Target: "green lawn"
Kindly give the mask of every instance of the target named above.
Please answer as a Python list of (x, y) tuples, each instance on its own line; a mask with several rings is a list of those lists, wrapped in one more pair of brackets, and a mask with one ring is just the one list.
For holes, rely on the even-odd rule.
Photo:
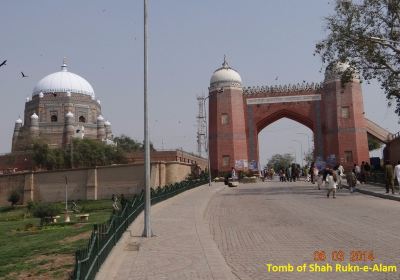
[(84, 201), (78, 202), (78, 206), (83, 207), (82, 213), (90, 213), (89, 222), (84, 223), (80, 223), (72, 213), (71, 218), (71, 223), (67, 224), (63, 223), (63, 217), (62, 213), (58, 223), (40, 227), (40, 219), (31, 217), (28, 213), (26, 207), (19, 206), (14, 209), (7, 207), (0, 208), (0, 279), (22, 279), (26, 278), (33, 279), (67, 279), (73, 268), (75, 260), (75, 251), (79, 248), (86, 246), (89, 237), (94, 223), (103, 223), (109, 218), (112, 212), (112, 204), (111, 200), (105, 200), (101, 201)]

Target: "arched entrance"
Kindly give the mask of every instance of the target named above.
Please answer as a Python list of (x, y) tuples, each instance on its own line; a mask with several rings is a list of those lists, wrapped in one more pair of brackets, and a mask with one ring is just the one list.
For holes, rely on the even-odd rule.
[(325, 81), (321, 83), (273, 86), (251, 87), (242, 87), (242, 82), (239, 74), (229, 66), (225, 59), (221, 68), (217, 69), (211, 78), (209, 90), (209, 142), (211, 169), (214, 175), (223, 172), (229, 172), (232, 166), (240, 170), (258, 169), (259, 156), (258, 135), (262, 129), (275, 121), (284, 117), (294, 120), (310, 128), (314, 132), (315, 153), (316, 159), (325, 161), (331, 165), (341, 162), (347, 168), (369, 159), (366, 123), (364, 116), (362, 93), (359, 81), (355, 79), (350, 83), (342, 86), (339, 70), (343, 71), (343, 65), (326, 72)]

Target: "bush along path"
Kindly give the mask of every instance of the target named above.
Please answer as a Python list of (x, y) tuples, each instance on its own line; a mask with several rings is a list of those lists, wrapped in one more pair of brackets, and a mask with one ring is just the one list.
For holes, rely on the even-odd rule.
[[(107, 257), (109, 253), (121, 237), (128, 227), (136, 218), (144, 208), (144, 191), (140, 194), (134, 196), (132, 200), (125, 200), (122, 204), (122, 210), (114, 213), (106, 223), (94, 225), (88, 244), (85, 248), (76, 252), (76, 261), (72, 279), (94, 279), (100, 267)], [(207, 177), (202, 177), (198, 179), (188, 180), (161, 188), (151, 189), (151, 204), (155, 204), (185, 191), (207, 183)]]

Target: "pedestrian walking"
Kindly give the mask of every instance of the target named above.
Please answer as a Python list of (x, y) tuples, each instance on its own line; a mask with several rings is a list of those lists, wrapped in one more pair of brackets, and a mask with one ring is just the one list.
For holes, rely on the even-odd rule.
[(311, 183), (313, 184), (315, 183), (314, 170), (315, 166), (315, 162), (312, 162), (310, 166), (309, 172), (311, 179)]
[(355, 163), (354, 165), (354, 169), (353, 170), (355, 174), (358, 181), (360, 181), (360, 179), (361, 169), (359, 165)]
[(355, 173), (352, 171), (351, 171), (347, 174), (346, 179), (349, 187), (350, 193), (353, 193), (356, 185), (357, 180), (356, 177)]
[(317, 173), (316, 179), (318, 190), (320, 190), (323, 184), (323, 176), (322, 171), (319, 171), (318, 175)]
[(398, 161), (396, 167), (395, 165), (395, 169), (394, 170), (398, 185), (399, 185), (399, 195), (400, 193), (400, 161)]
[(389, 193), (389, 187), (392, 191), (392, 194), (394, 194), (394, 171), (393, 167), (390, 162), (390, 161), (387, 160), (385, 163), (385, 177), (386, 189), (386, 193)]
[(328, 170), (327, 172), (326, 179), (326, 185), (328, 189), (327, 196), (327, 198), (329, 198), (331, 191), (333, 195), (333, 198), (336, 198), (336, 193), (337, 183), (336, 172), (335, 174), (332, 170)]

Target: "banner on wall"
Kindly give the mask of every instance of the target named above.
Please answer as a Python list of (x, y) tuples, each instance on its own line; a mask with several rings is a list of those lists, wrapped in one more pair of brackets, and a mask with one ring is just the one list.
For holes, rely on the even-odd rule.
[(235, 169), (241, 170), (249, 168), (248, 167), (248, 161), (244, 159), (240, 159), (242, 160), (235, 160)]

